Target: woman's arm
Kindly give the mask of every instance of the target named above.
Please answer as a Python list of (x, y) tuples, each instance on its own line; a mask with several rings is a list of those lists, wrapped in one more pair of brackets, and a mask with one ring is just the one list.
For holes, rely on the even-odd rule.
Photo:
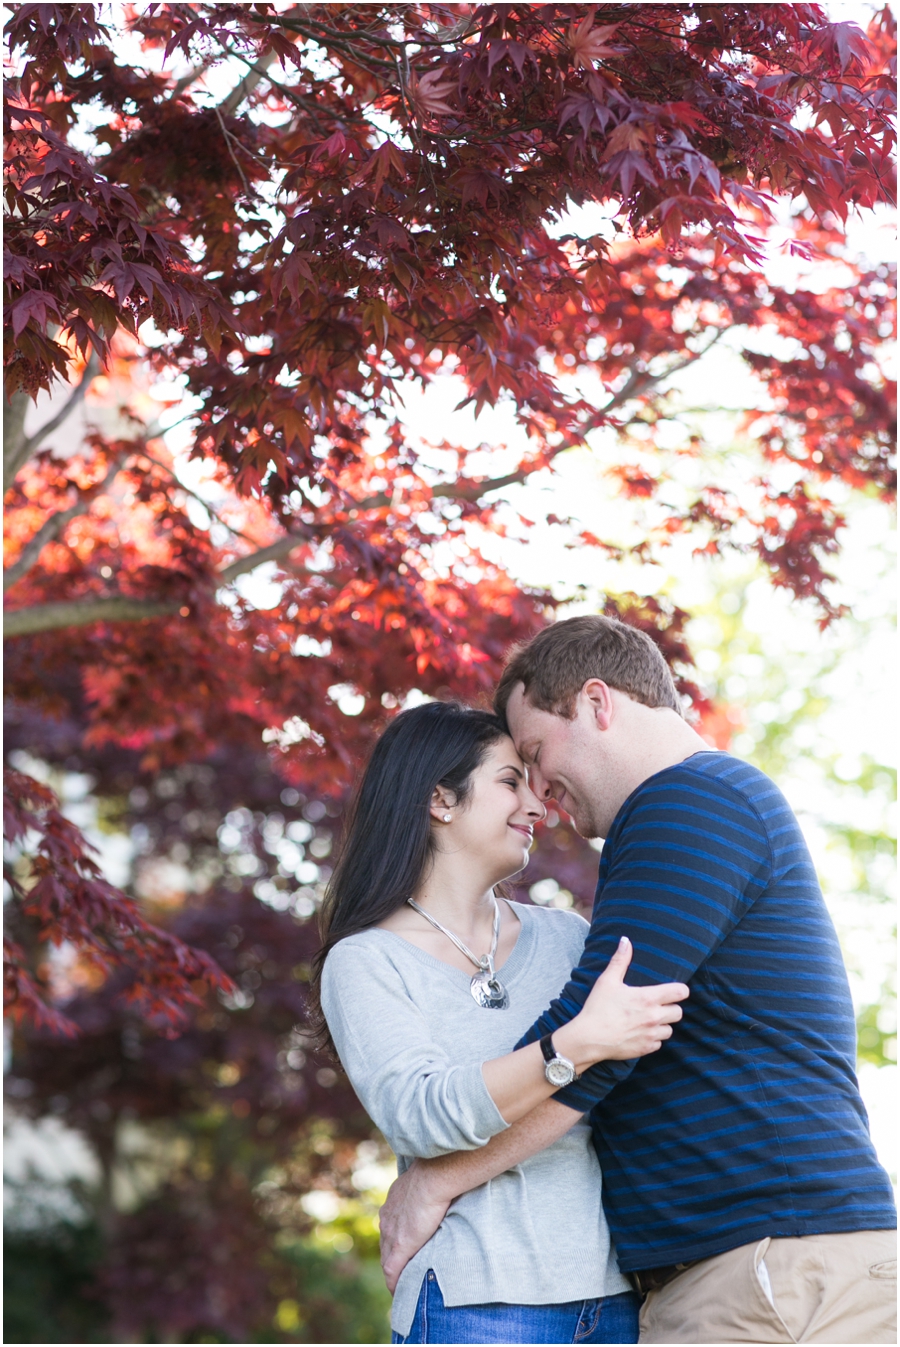
[[(683, 1017), (678, 1002), (686, 998), (689, 990), (684, 984), (674, 983), (642, 988), (629, 986), (623, 981), (633, 954), (631, 943), (624, 936), (606, 969), (597, 980), (580, 1013), (553, 1033), (552, 1043), (557, 1053), (571, 1061), (579, 1074), (601, 1060), (630, 1060), (657, 1050), (672, 1033), (672, 1025)], [(545, 1079), (543, 1054), (537, 1042), (499, 1058), (484, 1062), (482, 1071), (489, 1094), (505, 1121), (513, 1124), (555, 1093), (556, 1088)]]
[(322, 1007), (341, 1062), (361, 1102), (397, 1155), (429, 1157), (479, 1148), (507, 1126), (488, 1092), (478, 1060), (455, 1064), (445, 1050), (434, 1041), (428, 1021), (408, 989), (399, 970), (383, 950), (342, 940), (331, 950), (324, 965), (321, 988)]
[[(360, 1099), (397, 1154), (426, 1158), (479, 1147), (555, 1093), (544, 1074), (543, 1057), (538, 1043), (482, 1064), (454, 1065), (432, 1039), (427, 1023), (389, 960), (342, 942), (330, 953), (323, 972), (322, 1003), (341, 1060)], [(577, 1018), (554, 1033), (555, 1050), (572, 1061), (579, 1072), (600, 1059), (636, 1057), (658, 1048), (682, 1013), (676, 1002), (688, 994), (680, 984), (651, 988), (629, 988), (623, 981), (632, 952), (626, 940), (595, 986)]]

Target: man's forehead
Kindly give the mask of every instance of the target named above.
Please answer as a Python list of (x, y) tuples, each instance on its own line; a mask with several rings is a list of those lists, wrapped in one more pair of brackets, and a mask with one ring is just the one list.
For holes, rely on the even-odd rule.
[(523, 719), (528, 712), (535, 710), (525, 695), (525, 688), (523, 682), (518, 682), (514, 686), (509, 696), (506, 709), (508, 714), (512, 713), (518, 719)]
[(543, 733), (557, 717), (546, 711), (535, 707), (525, 693), (524, 683), (516, 683), (510, 695), (506, 710), (507, 718), (513, 736), (517, 739), (527, 735)]

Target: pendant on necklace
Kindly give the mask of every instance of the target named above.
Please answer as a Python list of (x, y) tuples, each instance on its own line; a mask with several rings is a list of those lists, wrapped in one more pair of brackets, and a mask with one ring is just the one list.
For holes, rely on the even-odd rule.
[(507, 1009), (510, 1003), (508, 991), (494, 974), (493, 977), (488, 970), (482, 970), (473, 976), (470, 983), (470, 991), (477, 1004), (482, 1008), (501, 1009)]

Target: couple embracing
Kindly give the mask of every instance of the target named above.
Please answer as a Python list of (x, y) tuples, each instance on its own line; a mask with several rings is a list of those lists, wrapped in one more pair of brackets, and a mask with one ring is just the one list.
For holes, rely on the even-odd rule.
[[(650, 638), (623, 624), (597, 615), (558, 622), (512, 656), (496, 691), (494, 714), (438, 702), (400, 713), (380, 738), (363, 778), (323, 912), (324, 941), (314, 980), (324, 1039), (333, 1043), (360, 1099), (395, 1151), (401, 1171), (381, 1215), (383, 1262), (393, 1296), (393, 1341), (427, 1343), (885, 1343), (895, 1341), (896, 1217), (889, 1180), (876, 1159), (855, 1077), (855, 1024), (840, 951), (799, 826), (778, 788), (757, 769), (707, 745), (683, 719), (670, 671)], [(584, 837), (604, 839), (593, 918), (516, 903), (504, 896), (501, 882), (525, 868), (536, 823), (552, 796)]]

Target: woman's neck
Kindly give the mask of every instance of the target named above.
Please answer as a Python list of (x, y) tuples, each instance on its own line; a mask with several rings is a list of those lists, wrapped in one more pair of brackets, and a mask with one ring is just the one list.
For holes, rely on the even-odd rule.
[(495, 903), (492, 886), (485, 886), (484, 878), (459, 873), (459, 867), (440, 863), (442, 858), (437, 858), (429, 873), (414, 895), (414, 901), (430, 915), (468, 943), (468, 937), (475, 939), (492, 929)]

